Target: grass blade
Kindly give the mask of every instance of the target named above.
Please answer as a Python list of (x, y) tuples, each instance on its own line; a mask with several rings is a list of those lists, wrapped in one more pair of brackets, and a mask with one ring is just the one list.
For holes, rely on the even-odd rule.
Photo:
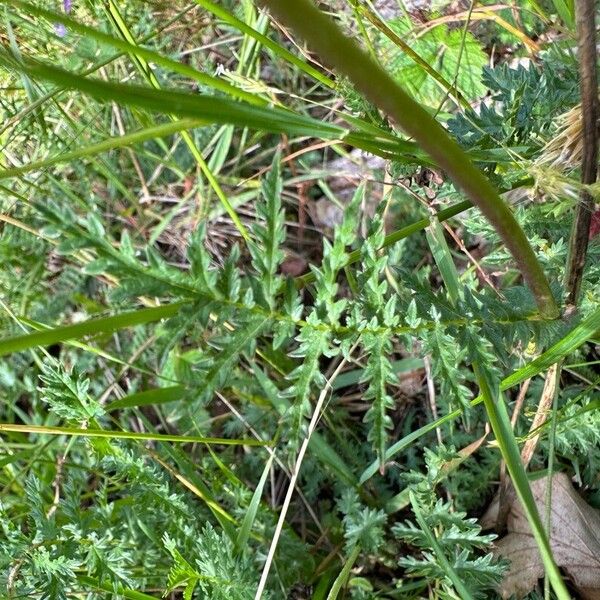
[(171, 89), (167, 90), (158, 90), (140, 86), (112, 83), (93, 78), (84, 77), (54, 66), (24, 58), (22, 62), (16, 61), (5, 50), (0, 52), (0, 64), (17, 72), (25, 73), (34, 79), (46, 80), (65, 88), (75, 89), (104, 102), (116, 102), (122, 105), (134, 106), (162, 114), (173, 114), (180, 117), (198, 119), (209, 123), (230, 124), (272, 132), (335, 139), (342, 138), (348, 133), (346, 129), (281, 109), (259, 107), (217, 96), (193, 94)]
[(0, 340), (0, 356), (39, 346), (46, 346), (67, 340), (76, 339), (92, 335), (111, 333), (120, 329), (156, 321), (175, 315), (185, 303), (180, 302), (161, 306), (141, 309), (108, 317), (93, 319), (72, 325), (67, 325), (23, 335)]
[(107, 412), (111, 412), (115, 410), (136, 407), (162, 404), (178, 400), (184, 397), (185, 393), (185, 386), (178, 385), (147, 390), (128, 395), (124, 397), (109, 403), (105, 408)]
[(113, 439), (124, 439), (150, 441), (182, 443), (198, 443), (228, 445), (261, 446), (266, 446), (270, 443), (252, 438), (245, 439), (219, 438), (199, 436), (185, 436), (179, 435), (105, 430), (101, 429), (87, 429), (57, 426), (42, 426), (6, 423), (0, 423), (0, 432), (32, 433), (40, 434)]
[(523, 507), (543, 562), (545, 570), (554, 591), (559, 600), (569, 600), (570, 597), (553, 557), (549, 541), (540, 518), (521, 458), (519, 450), (501, 392), (494, 388), (487, 373), (475, 362), (474, 369), (488, 417), (491, 426), (505, 462), (518, 497)]
[[(218, 182), (211, 169), (206, 162), (200, 150), (189, 132), (183, 130), (182, 137), (204, 176), (217, 196), (223, 207), (230, 217), (243, 239), (248, 241), (250, 237), (245, 227)], [(161, 89), (160, 83), (146, 57), (137, 50), (138, 47), (133, 36), (114, 2), (109, 0), (107, 11), (114, 26), (122, 36), (132, 47), (131, 55), (135, 62), (142, 77), (155, 89)], [(266, 102), (257, 103), (264, 106)], [(175, 120), (174, 116), (170, 117)]]
[(350, 574), (351, 570), (360, 554), (361, 549), (358, 543), (352, 550), (339, 574), (335, 580), (331, 588), (327, 597), (327, 600), (336, 600), (341, 590), (345, 586)]
[[(111, 595), (115, 593), (115, 586), (110, 582), (103, 582), (96, 578), (83, 575), (78, 575), (77, 580), (86, 586), (88, 586), (94, 589), (105, 591)], [(119, 586), (117, 589), (119, 595), (128, 600), (156, 600), (156, 596), (152, 596), (147, 594)]]
[(121, 136), (111, 137), (98, 143), (83, 147), (73, 151), (63, 153), (44, 159), (27, 163), (21, 166), (0, 170), (0, 180), (21, 175), (33, 171), (37, 171), (56, 164), (65, 163), (93, 156), (107, 151), (131, 146), (145, 141), (164, 137), (203, 125), (202, 121), (191, 119), (181, 119), (173, 122), (146, 128)]
[(263, 491), (265, 485), (275, 456), (273, 451), (267, 461), (260, 479), (254, 492), (238, 533), (235, 543), (238, 552), (241, 552), (248, 542), (252, 528), (260, 503)]

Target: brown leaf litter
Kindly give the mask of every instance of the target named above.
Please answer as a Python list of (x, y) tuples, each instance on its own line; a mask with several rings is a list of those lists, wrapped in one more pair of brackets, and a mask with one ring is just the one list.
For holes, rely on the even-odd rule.
[[(555, 560), (565, 576), (569, 578), (578, 592), (578, 597), (584, 600), (600, 600), (600, 511), (588, 505), (572, 486), (569, 476), (564, 473), (557, 473), (552, 478), (551, 501), (551, 533), (550, 542)], [(532, 590), (544, 575), (544, 567), (535, 541), (520, 502), (516, 498), (511, 506), (507, 524), (508, 533), (496, 545), (495, 553), (511, 561), (510, 568), (501, 584), (500, 591), (503, 598), (509, 598), (514, 594), (519, 599)], [(545, 520), (548, 477), (531, 482), (531, 487), (540, 516)], [(490, 514), (483, 519), (494, 519)]]

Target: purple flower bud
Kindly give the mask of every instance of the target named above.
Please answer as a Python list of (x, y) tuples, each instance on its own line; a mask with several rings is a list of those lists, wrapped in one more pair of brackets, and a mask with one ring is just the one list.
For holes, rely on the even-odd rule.
[[(55, 24), (54, 27), (56, 34), (61, 38), (66, 36), (67, 32), (66, 27), (62, 24)], [(66, 14), (71, 13), (72, 4), (72, 0), (63, 0), (63, 9)]]

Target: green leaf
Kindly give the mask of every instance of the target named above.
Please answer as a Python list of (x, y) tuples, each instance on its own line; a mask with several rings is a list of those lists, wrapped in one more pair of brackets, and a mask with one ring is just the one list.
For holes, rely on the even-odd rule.
[(509, 472), (517, 495), (524, 510), (543, 562), (545, 571), (559, 600), (569, 600), (570, 596), (552, 554), (550, 543), (537, 509), (536, 503), (522, 462), (520, 453), (503, 397), (485, 365), (475, 362), (473, 366), (484, 402), (489, 421)]
[(199, 436), (184, 436), (178, 435), (105, 430), (99, 429), (85, 429), (69, 427), (27, 425), (4, 423), (0, 423), (0, 432), (12, 432), (31, 433), (43, 435), (64, 435), (68, 436), (113, 439), (145, 440), (180, 443), (199, 443), (227, 445), (266, 446), (269, 442), (251, 439), (218, 438)]
[[(454, 82), (456, 76), (456, 86), (463, 96), (469, 100), (483, 96), (487, 91), (481, 80), (482, 68), (488, 64), (488, 58), (481, 46), (471, 33), (467, 32), (463, 45), (463, 32), (461, 28), (450, 29), (444, 25), (437, 26), (418, 37), (414, 36), (413, 25), (408, 17), (389, 21), (388, 26), (402, 39), (406, 40), (410, 47), (447, 82)], [(436, 108), (448, 92), (442, 85), (428, 74), (425, 68), (395, 46), (391, 40), (384, 38), (382, 42), (382, 53), (386, 66), (400, 84), (418, 101), (432, 108)]]
[(326, 139), (343, 138), (347, 132), (345, 129), (274, 107), (268, 108), (254, 106), (222, 97), (188, 93), (172, 89), (164, 90), (108, 82), (98, 79), (81, 76), (51, 65), (26, 59), (22, 62), (15, 61), (5, 50), (0, 55), (0, 63), (9, 69), (24, 73), (35, 79), (49, 81), (62, 87), (76, 89), (101, 101), (137, 107), (161, 114), (172, 114), (180, 117), (196, 119), (209, 123), (230, 124), (273, 132), (322, 137)]
[(82, 338), (88, 336), (110, 333), (125, 328), (156, 321), (176, 315), (185, 302), (178, 302), (161, 306), (141, 309), (108, 317), (93, 319), (72, 325), (68, 325), (40, 331), (33, 333), (0, 340), (0, 356), (39, 346), (48, 346), (63, 341)]
[(249, 539), (252, 527), (257, 514), (264, 487), (276, 454), (271, 453), (265, 465), (263, 472), (254, 492), (239, 530), (235, 543), (238, 553), (243, 551)]
[(327, 597), (327, 600), (336, 600), (341, 590), (345, 586), (352, 569), (361, 551), (360, 545), (355, 545), (346, 560), (342, 569), (336, 578)]
[(261, 287), (267, 306), (273, 309), (275, 296), (281, 285), (281, 278), (276, 276), (277, 271), (285, 256), (281, 246), (285, 240), (285, 216), (281, 200), (282, 188), (281, 165), (280, 166), (281, 156), (278, 151), (274, 157), (269, 171), (262, 181), (261, 188), (261, 201), (256, 204), (257, 218), (253, 230), (256, 240), (249, 245), (253, 263), (261, 282)]
[(179, 385), (153, 389), (131, 394), (107, 404), (105, 409), (108, 413), (119, 409), (132, 408), (141, 406), (156, 405), (162, 404), (178, 400), (185, 396), (185, 387), (181, 385)]
[[(541, 373), (573, 352), (580, 346), (595, 335), (600, 328), (600, 308), (591, 314), (551, 347), (534, 360), (514, 372), (500, 382), (500, 391), (504, 391), (520, 383)], [(429, 423), (399, 440), (387, 450), (385, 457), (387, 462), (426, 434), (440, 426), (457, 418), (463, 413), (463, 409), (459, 409)], [(362, 474), (359, 481), (360, 486), (371, 478), (378, 471), (379, 461), (374, 461)], [(474, 406), (484, 401), (481, 395), (471, 401), (469, 405)]]
[(363, 381), (368, 381), (369, 385), (363, 397), (373, 402), (364, 417), (364, 422), (371, 424), (367, 439), (372, 443), (380, 462), (380, 469), (384, 468), (388, 437), (388, 433), (393, 427), (393, 422), (387, 413), (395, 407), (395, 402), (387, 391), (387, 384), (396, 381), (388, 356), (392, 349), (391, 336), (384, 332), (380, 334), (362, 334), (363, 347), (368, 357)]
[(438, 219), (433, 217), (430, 225), (426, 230), (426, 237), (435, 262), (439, 270), (445, 285), (450, 301), (454, 306), (458, 302), (460, 289), (458, 273), (454, 264), (450, 250), (444, 236), (444, 231)]

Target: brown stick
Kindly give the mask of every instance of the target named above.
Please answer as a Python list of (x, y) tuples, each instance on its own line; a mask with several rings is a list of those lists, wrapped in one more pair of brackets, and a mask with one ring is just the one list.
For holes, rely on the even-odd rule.
[[(580, 67), (583, 129), (583, 151), (581, 181), (587, 185), (595, 183), (597, 177), (598, 161), (598, 95), (595, 8), (595, 0), (577, 0), (575, 3)], [(580, 194), (570, 239), (569, 258), (566, 278), (567, 304), (573, 306), (577, 305), (586, 258), (589, 239), (589, 232), (594, 203), (592, 196), (584, 189)]]

